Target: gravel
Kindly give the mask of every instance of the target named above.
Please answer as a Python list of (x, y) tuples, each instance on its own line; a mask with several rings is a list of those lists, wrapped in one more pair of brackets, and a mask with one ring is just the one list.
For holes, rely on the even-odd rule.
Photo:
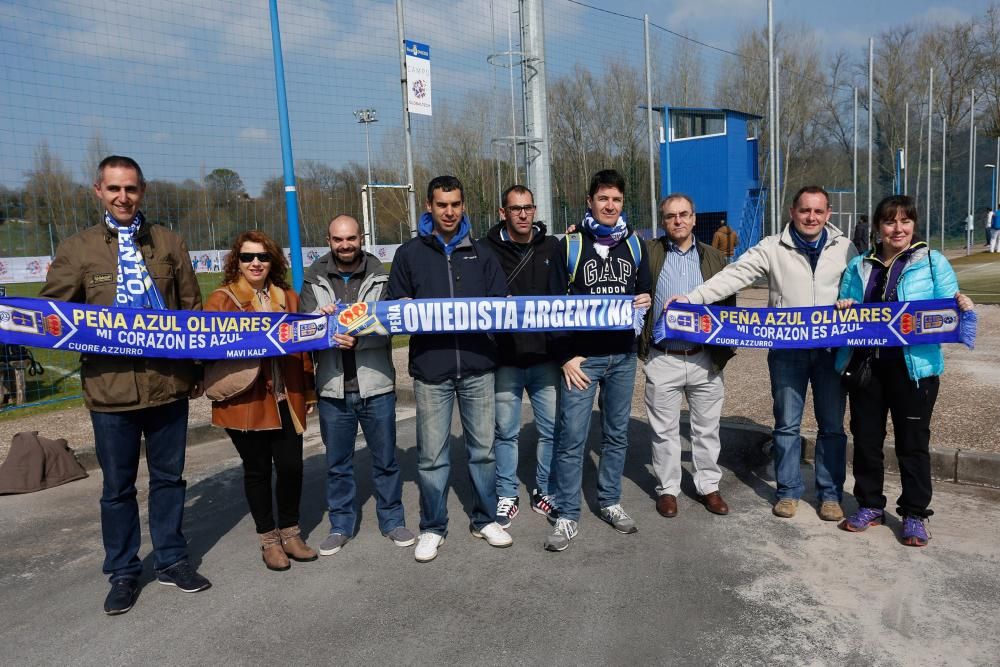
[[(945, 345), (946, 371), (943, 376), (931, 427), (932, 447), (995, 452), (1000, 452), (1000, 420), (996, 419), (996, 398), (1000, 393), (1000, 319), (1000, 306), (978, 305), (979, 329), (976, 348), (973, 352), (960, 345)], [(773, 423), (766, 349), (739, 349), (737, 356), (729, 362), (725, 372), (727, 393), (722, 418), (732, 422), (751, 423), (770, 427)], [(41, 435), (52, 438), (66, 438), (72, 447), (94, 443), (89, 413), (82, 406), (42, 414), (19, 417), (16, 410), (0, 415), (0, 460), (5, 459), (13, 434), (24, 431), (38, 431)], [(206, 398), (191, 400), (189, 424), (193, 426), (208, 423), (211, 419), (211, 404)], [(407, 350), (403, 348), (394, 350), (398, 386), (409, 387), (410, 379), (407, 369)], [(766, 305), (766, 289), (756, 288), (743, 291), (737, 300), (740, 305), (758, 307)], [(645, 419), (646, 411), (643, 396), (644, 375), (639, 370), (633, 400), (634, 414)], [(811, 407), (807, 407), (802, 424), (802, 432), (815, 432), (816, 424)], [(311, 427), (316, 429), (315, 420), (310, 420)], [(811, 406), (810, 395), (806, 403)]]

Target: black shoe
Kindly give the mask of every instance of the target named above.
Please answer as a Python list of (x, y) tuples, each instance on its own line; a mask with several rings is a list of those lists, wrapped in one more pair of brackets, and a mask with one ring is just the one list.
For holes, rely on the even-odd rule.
[(134, 605), (137, 599), (139, 592), (138, 580), (130, 577), (124, 577), (112, 581), (111, 588), (104, 602), (104, 612), (108, 615), (119, 615), (128, 612)]
[(190, 565), (187, 560), (181, 560), (167, 568), (157, 571), (156, 575), (159, 583), (178, 587), (182, 591), (191, 593), (205, 590), (211, 587), (211, 583), (204, 577), (198, 574)]

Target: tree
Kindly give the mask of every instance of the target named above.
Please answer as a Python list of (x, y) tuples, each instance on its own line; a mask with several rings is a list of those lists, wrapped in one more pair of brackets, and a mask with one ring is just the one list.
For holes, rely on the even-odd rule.
[(204, 177), (205, 186), (213, 197), (217, 205), (224, 204), (246, 194), (245, 186), (237, 172), (226, 168), (217, 168)]

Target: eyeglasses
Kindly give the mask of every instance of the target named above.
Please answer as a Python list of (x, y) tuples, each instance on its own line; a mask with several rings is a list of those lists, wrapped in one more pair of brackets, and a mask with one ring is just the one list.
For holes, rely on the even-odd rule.
[(663, 219), (668, 222), (678, 219), (682, 221), (688, 220), (694, 214), (690, 211), (684, 211), (677, 213), (670, 213), (664, 214)]
[(252, 263), (255, 258), (262, 263), (271, 263), (271, 255), (267, 252), (259, 252), (255, 253), (249, 252), (240, 252), (238, 256), (241, 263)]
[(508, 212), (515, 215), (523, 212), (526, 213), (532, 213), (538, 208), (534, 205), (517, 205), (513, 206), (509, 206), (505, 207)]

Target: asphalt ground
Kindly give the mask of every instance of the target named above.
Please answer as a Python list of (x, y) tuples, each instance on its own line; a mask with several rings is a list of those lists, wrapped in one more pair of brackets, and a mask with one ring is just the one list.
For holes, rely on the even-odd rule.
[[(901, 546), (896, 538), (900, 521), (851, 535), (821, 521), (805, 502), (791, 521), (770, 515), (773, 481), (758, 440), (724, 430), (722, 491), (733, 510), (726, 518), (710, 514), (694, 500), (687, 475), (678, 518), (667, 520), (654, 513), (648, 425), (634, 415), (622, 502), (639, 523), (638, 534), (620, 535), (596, 517), (594, 453), (584, 467), (585, 508), (579, 536), (564, 553), (546, 553), (541, 546), (550, 525), (525, 507), (511, 528), (514, 546), (497, 550), (468, 534), (466, 506), (471, 496), (459, 426), (454, 430), (450, 533), (435, 562), (415, 563), (412, 548), (397, 548), (378, 533), (370, 482), (370, 458), (363, 448), (356, 456), (361, 513), (359, 534), (340, 553), (278, 573), (265, 570), (243, 496), (239, 461), (228, 440), (189, 449), (186, 531), (192, 560), (215, 586), (193, 595), (153, 582), (147, 533), (141, 550), (146, 570), (138, 605), (125, 616), (106, 617), (100, 608), (108, 587), (103, 574), (99, 519), (100, 475), (36, 494), (0, 497), (0, 524), (8, 556), (0, 562), (0, 640), (5, 664), (290, 664), (751, 664), (796, 665), (995, 664), (1000, 653), (1000, 491), (937, 483), (931, 543), (924, 550)], [(314, 547), (325, 537), (323, 451), (315, 433), (307, 438), (302, 525)], [(399, 437), (408, 525), (415, 529), (418, 521), (413, 412), (400, 410)], [(522, 453), (521, 479), (531, 481), (534, 464), (530, 446)], [(142, 513), (145, 517), (146, 483), (144, 473), (139, 482)], [(898, 479), (888, 478), (890, 505), (898, 491)], [(522, 431), (524, 442), (534, 442), (533, 424)], [(804, 478), (811, 481), (812, 468), (803, 464)], [(598, 443), (595, 418), (590, 445)]]

